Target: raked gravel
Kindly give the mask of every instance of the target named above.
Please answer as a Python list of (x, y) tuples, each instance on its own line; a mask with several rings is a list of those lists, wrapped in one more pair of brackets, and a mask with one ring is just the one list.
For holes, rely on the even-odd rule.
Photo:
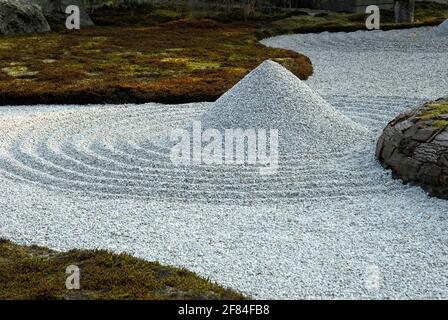
[[(401, 31), (295, 35), (265, 39), (264, 44), (297, 50), (310, 56), (315, 66), (315, 75), (307, 83), (312, 89), (306, 97), (322, 95), (337, 111), (331, 117), (348, 117), (365, 129), (366, 141), (361, 148), (352, 146), (349, 153), (330, 153), (331, 158), (304, 151), (297, 158), (284, 156), (277, 176), (260, 177), (251, 168), (193, 166), (189, 168), (175, 168), (168, 163), (166, 152), (157, 140), (172, 128), (187, 125), (190, 120), (215, 111), (210, 103), (169, 106), (155, 104), (106, 106), (53, 106), (1, 107), (0, 115), (0, 236), (25, 244), (38, 244), (61, 250), (73, 248), (102, 248), (188, 268), (223, 284), (259, 298), (448, 298), (448, 202), (428, 197), (420, 188), (405, 186), (393, 179), (375, 161), (373, 155), (375, 140), (386, 123), (397, 114), (428, 99), (448, 95), (448, 41), (444, 38), (434, 41), (428, 28)], [(266, 92), (254, 95), (249, 104), (256, 107), (263, 101), (272, 101), (270, 94), (278, 94), (271, 82)], [(258, 116), (265, 122), (269, 112), (261, 112)]]

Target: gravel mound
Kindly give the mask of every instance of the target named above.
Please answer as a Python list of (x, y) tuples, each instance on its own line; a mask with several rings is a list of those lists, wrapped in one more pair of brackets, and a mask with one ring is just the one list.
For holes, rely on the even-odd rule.
[(446, 20), (434, 29), (434, 33), (438, 36), (441, 36), (448, 37), (448, 19)]
[(310, 153), (333, 153), (346, 151), (364, 139), (367, 134), (367, 130), (351, 120), (338, 111), (312, 90), (302, 81), (278, 63), (268, 60), (260, 65), (220, 98), (202, 115), (200, 119), (204, 128), (215, 128), (222, 131), (228, 128), (259, 129), (279, 129), (279, 136), (280, 150), (289, 154)]

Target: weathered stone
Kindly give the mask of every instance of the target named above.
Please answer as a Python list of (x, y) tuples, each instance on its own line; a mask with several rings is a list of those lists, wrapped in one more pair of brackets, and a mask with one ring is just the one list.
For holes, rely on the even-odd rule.
[(448, 186), (448, 175), (443, 175), (439, 176), (439, 184), (442, 186)]
[(382, 136), (384, 136), (385, 140), (390, 141), (391, 138), (396, 134), (401, 133), (401, 132), (397, 130), (392, 126), (389, 126), (384, 129)]
[(448, 99), (442, 99), (425, 104), (423, 107), (413, 110), (405, 114), (401, 114), (389, 123), (378, 140), (376, 154), (376, 158), (379, 160), (383, 167), (392, 169), (393, 177), (402, 179), (405, 183), (409, 183), (420, 186), (431, 195), (439, 197), (444, 199), (448, 199), (448, 128), (439, 126), (433, 121), (448, 117), (448, 114), (438, 114), (428, 117), (427, 107), (435, 103), (448, 103)]
[(424, 128), (418, 129), (412, 137), (413, 140), (421, 142), (427, 142), (435, 133), (437, 129), (432, 127), (428, 127), (430, 128)]
[(382, 135), (378, 140), (377, 142), (375, 154), (376, 159), (380, 159), (379, 158), (381, 155), (381, 153), (383, 149), (384, 138)]
[(409, 157), (411, 157), (414, 153), (415, 150), (421, 143), (415, 141), (410, 138), (409, 138), (401, 140), (400, 146), (399, 146), (403, 154)]
[(444, 131), (438, 134), (435, 138), (435, 140), (442, 141), (448, 141), (448, 131), (445, 129)]
[(413, 122), (408, 120), (404, 120), (406, 121), (399, 122), (393, 127), (398, 130), (403, 132), (404, 131), (408, 129), (413, 126)]
[(394, 168), (397, 172), (399, 167), (400, 168), (402, 162), (405, 157), (405, 156), (396, 149), (395, 148), (393, 152), (391, 155), (388, 159), (388, 163), (393, 170)]
[(43, 12), (48, 21), (53, 24), (60, 24), (61, 26), (65, 26), (65, 22), (68, 15), (66, 13), (66, 8), (71, 5), (77, 5), (80, 9), (80, 26), (91, 26), (94, 24), (89, 15), (88, 15), (82, 2), (82, 0), (27, 0), (40, 6), (41, 6)]
[[(414, 125), (415, 126), (412, 126), (408, 129), (404, 131), (403, 136), (406, 138), (413, 138), (414, 136), (418, 131), (418, 126)], [(386, 130), (390, 130), (389, 127), (385, 127), (387, 128), (383, 131), (385, 132)]]
[(382, 157), (382, 159), (390, 159), (395, 149), (395, 147), (390, 143), (386, 141), (385, 141), (381, 155)]
[(390, 143), (395, 147), (399, 147), (401, 143), (401, 142), (404, 138), (404, 137), (400, 130), (396, 130), (396, 132), (390, 138)]
[(444, 153), (446, 154), (442, 154), (439, 159), (438, 164), (443, 167), (446, 167), (448, 172), (448, 154)]
[(408, 182), (413, 181), (416, 179), (421, 166), (420, 162), (412, 158), (408, 157), (403, 157), (401, 163), (399, 163), (397, 168), (397, 172), (402, 178), (405, 182)]
[(33, 33), (47, 32), (50, 31), (50, 27), (40, 7), (25, 0), (0, 0), (0, 34), (10, 34)]
[(414, 158), (422, 162), (437, 163), (441, 153), (442, 153), (447, 150), (446, 149), (445, 147), (434, 143), (422, 143), (416, 148), (415, 149), (414, 154)]
[(426, 163), (421, 166), (419, 171), (417, 175), (417, 180), (422, 182), (427, 185), (436, 186), (440, 184), (439, 182), (439, 178), (442, 173), (442, 169), (438, 166), (433, 164)]

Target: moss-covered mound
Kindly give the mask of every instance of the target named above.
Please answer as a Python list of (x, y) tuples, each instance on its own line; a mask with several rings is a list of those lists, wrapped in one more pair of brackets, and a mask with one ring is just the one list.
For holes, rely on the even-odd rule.
[[(241, 294), (213, 283), (186, 270), (172, 267), (163, 266), (158, 263), (141, 260), (124, 254), (118, 255), (103, 251), (87, 251), (75, 250), (64, 253), (55, 252), (44, 248), (33, 246), (29, 247), (17, 245), (5, 240), (0, 240), (0, 299), (149, 299), (153, 300), (182, 299), (227, 299), (238, 300), (247, 298)], [(67, 290), (65, 283), (68, 276), (65, 272), (69, 265), (77, 265), (80, 269), (81, 290)]]
[(442, 99), (430, 102), (419, 108), (399, 116), (388, 124), (380, 138), (377, 145), (376, 156), (383, 166), (392, 170), (395, 177), (400, 178), (405, 182), (420, 186), (431, 195), (448, 199), (448, 99)]
[(229, 89), (250, 71), (266, 59), (278, 61), (302, 79), (308, 78), (313, 72), (311, 62), (307, 57), (289, 50), (268, 48), (258, 43), (254, 35), (255, 29), (246, 25), (234, 24), (224, 24), (208, 20), (181, 20), (150, 26), (108, 26), (84, 28), (76, 32), (61, 31), (43, 35), (1, 37), (0, 42), (0, 105), (50, 103), (121, 103), (144, 102), (180, 103), (200, 101), (213, 101)]

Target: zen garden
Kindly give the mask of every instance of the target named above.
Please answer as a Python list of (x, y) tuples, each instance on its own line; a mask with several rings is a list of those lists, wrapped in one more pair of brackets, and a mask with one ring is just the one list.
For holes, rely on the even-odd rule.
[[(448, 1), (381, 0), (174, 0), (0, 0), (0, 300), (170, 300), (447, 299), (448, 279)], [(211, 309), (191, 309), (184, 303), (180, 315), (197, 314), (212, 316)], [(267, 315), (268, 308), (254, 307), (247, 312)]]

